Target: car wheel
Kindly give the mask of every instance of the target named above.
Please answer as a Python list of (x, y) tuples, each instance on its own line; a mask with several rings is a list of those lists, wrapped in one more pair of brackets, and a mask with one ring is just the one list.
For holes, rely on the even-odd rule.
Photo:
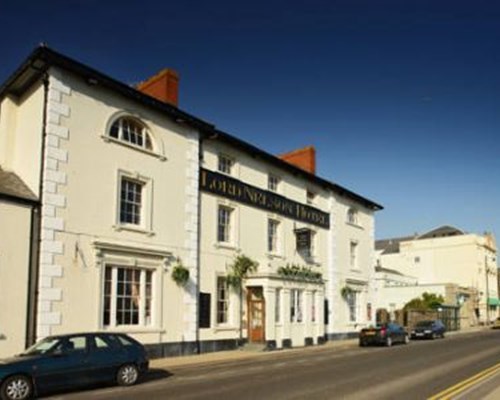
[(365, 347), (366, 345), (366, 343), (362, 341), (359, 341), (359, 346), (361, 347)]
[(23, 400), (31, 398), (33, 393), (33, 386), (31, 380), (27, 376), (21, 375), (16, 375), (6, 379), (3, 384), (0, 391), (0, 395), (2, 400)]
[(410, 337), (407, 335), (405, 335), (404, 339), (404, 343), (407, 344), (411, 343), (410, 342)]
[(391, 347), (393, 343), (392, 340), (392, 338), (391, 337), (387, 337), (386, 341), (386, 345), (387, 347)]
[(117, 384), (120, 386), (129, 386), (134, 385), (137, 381), (139, 377), (139, 370), (135, 364), (125, 364), (118, 370), (117, 375)]

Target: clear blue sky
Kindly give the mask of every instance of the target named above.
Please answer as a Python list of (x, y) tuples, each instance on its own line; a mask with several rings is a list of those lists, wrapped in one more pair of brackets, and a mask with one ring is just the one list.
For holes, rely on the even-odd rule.
[(260, 1), (136, 1), (72, 0), (22, 1), (0, 0), (0, 81), (4, 81), (37, 44), (41, 42), (124, 82), (135, 83), (168, 66), (178, 70), (181, 76), (180, 108), (215, 124), (221, 129), (273, 153), (280, 153), (305, 145), (317, 147), (319, 174), (383, 205), (385, 209), (377, 214), (377, 239), (426, 231), (443, 224), (450, 224), (470, 232), (494, 231), (500, 244), (500, 3), (496, 1), (427, 0)]

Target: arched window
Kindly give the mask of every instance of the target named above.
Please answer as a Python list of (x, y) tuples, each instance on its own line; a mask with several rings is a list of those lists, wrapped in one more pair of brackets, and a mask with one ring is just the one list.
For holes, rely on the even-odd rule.
[(130, 144), (153, 152), (153, 144), (150, 133), (148, 131), (145, 125), (133, 118), (129, 117), (121, 117), (112, 124), (109, 132), (109, 136), (116, 139)]

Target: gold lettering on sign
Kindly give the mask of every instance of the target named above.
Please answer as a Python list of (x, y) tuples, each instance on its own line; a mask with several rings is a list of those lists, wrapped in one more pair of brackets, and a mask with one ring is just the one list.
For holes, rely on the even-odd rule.
[(277, 194), (260, 189), (223, 175), (218, 173), (202, 169), (200, 179), (200, 189), (207, 191), (251, 205), (267, 210), (278, 213), (287, 217), (315, 224), (327, 228), (329, 227), (329, 214), (326, 213), (309, 206), (301, 204)]

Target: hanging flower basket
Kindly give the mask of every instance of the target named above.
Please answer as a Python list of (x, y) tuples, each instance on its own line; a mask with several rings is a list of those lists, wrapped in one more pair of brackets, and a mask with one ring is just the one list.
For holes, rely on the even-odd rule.
[(354, 290), (350, 287), (346, 285), (341, 290), (341, 296), (345, 299), (347, 299), (353, 292), (354, 294)]
[(172, 275), (171, 276), (174, 282), (179, 286), (185, 286), (187, 283), (189, 279), (189, 270), (180, 262), (176, 265), (175, 265), (172, 271)]

